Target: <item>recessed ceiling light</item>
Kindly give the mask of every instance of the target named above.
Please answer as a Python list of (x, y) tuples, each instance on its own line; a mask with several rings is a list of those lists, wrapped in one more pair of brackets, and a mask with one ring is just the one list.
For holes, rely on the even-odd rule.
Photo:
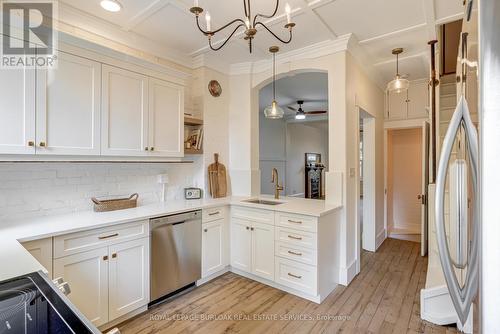
[(114, 0), (102, 0), (100, 3), (101, 7), (106, 10), (112, 12), (119, 12), (122, 8), (122, 6), (118, 1)]

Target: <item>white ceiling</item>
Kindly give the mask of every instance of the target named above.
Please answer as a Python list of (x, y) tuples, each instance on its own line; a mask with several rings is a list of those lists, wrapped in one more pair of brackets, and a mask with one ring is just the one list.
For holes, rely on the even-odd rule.
[[(323, 110), (328, 110), (328, 76), (326, 73), (314, 72), (307, 73), (301, 73), (281, 78), (276, 81), (276, 99), (279, 105), (285, 112), (288, 116), (292, 116), (296, 113), (286, 108), (290, 106), (298, 109), (297, 100), (305, 100), (303, 107), (304, 111)], [(272, 82), (261, 89), (259, 93), (259, 105), (261, 113), (270, 104), (273, 98)]]
[[(463, 11), (462, 0), (287, 0), (292, 9), (293, 20), (296, 24), (292, 43), (283, 45), (273, 38), (267, 31), (260, 29), (254, 41), (255, 47), (254, 53), (250, 55), (242, 32), (236, 34), (230, 43), (216, 53), (219, 59), (228, 64), (269, 59), (268, 48), (272, 45), (280, 45), (282, 52), (306, 47), (322, 41), (331, 40), (346, 34), (354, 34), (385, 81), (389, 81), (394, 74), (394, 57), (390, 54), (393, 47), (405, 47), (405, 52), (401, 57), (401, 73), (410, 74), (410, 79), (426, 78), (428, 70), (428, 50), (427, 41), (436, 37), (436, 25), (460, 19)], [(123, 6), (123, 11), (116, 13), (105, 12), (99, 5), (100, 0), (60, 0), (63, 14), (59, 17), (65, 21), (64, 8), (81, 13), (87, 18), (83, 21), (76, 23), (74, 15), (68, 16), (67, 23), (78, 26), (84, 24), (84, 28), (91, 31), (106, 28), (106, 36), (113, 35), (109, 32), (114, 29), (122, 36), (126, 31), (132, 41), (144, 40), (151, 44), (161, 47), (161, 56), (185, 60), (212, 51), (208, 49), (206, 38), (197, 30), (193, 14), (188, 11), (193, 4), (194, 0), (120, 0)], [(244, 15), (242, 1), (228, 0), (199, 0), (200, 6), (211, 13), (213, 27), (217, 28), (235, 18), (240, 18)], [(270, 28), (283, 38), (287, 37), (287, 32), (283, 27), (286, 20), (284, 13), (285, 1), (280, 1), (280, 8), (277, 16), (267, 21)], [(252, 12), (271, 13), (276, 2), (268, 0), (252, 0)], [(222, 32), (214, 37), (214, 42), (223, 40), (225, 36)], [(93, 26), (92, 20), (98, 22)]]

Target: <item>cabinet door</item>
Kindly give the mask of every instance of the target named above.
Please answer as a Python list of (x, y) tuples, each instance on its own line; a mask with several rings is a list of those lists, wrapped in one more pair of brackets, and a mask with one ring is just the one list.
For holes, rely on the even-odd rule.
[(388, 97), (389, 113), (388, 118), (392, 120), (401, 119), (406, 119), (407, 115), (407, 102), (406, 104), (407, 96), (407, 92), (403, 92), (399, 93), (395, 92), (389, 92)]
[[(34, 143), (35, 139), (35, 71), (28, 69), (2, 69), (0, 77), (0, 154), (34, 154), (35, 150)], [(30, 140), (33, 144), (29, 145)]]
[(150, 152), (145, 150), (148, 146), (148, 78), (143, 75), (111, 66), (102, 65), (102, 122), (101, 127), (102, 133), (101, 137), (102, 149), (101, 151), (103, 155), (136, 156), (144, 156)]
[(408, 91), (408, 119), (421, 118), (428, 118), (428, 113), (427, 109), (429, 100), (428, 91), (428, 86), (426, 82), (421, 83), (416, 83), (411, 85)]
[(149, 301), (149, 238), (143, 238), (110, 246), (109, 251), (109, 322), (119, 317), (146, 305)]
[(251, 222), (235, 218), (233, 218), (231, 222), (231, 266), (236, 268), (251, 273), (251, 233), (250, 228)]
[(77, 308), (91, 321), (97, 326), (108, 323), (108, 247), (77, 254), (54, 260), (54, 277), (63, 277), (64, 281), (68, 282), (72, 292), (67, 296)]
[(260, 277), (273, 281), (274, 279), (274, 226), (272, 225), (257, 223), (252, 223), (251, 231), (252, 233), (252, 273)]
[(52, 238), (44, 238), (46, 239), (35, 240), (27, 242), (23, 242), (22, 244), (25, 249), (48, 271), (48, 277), (53, 279), (52, 272), (52, 265), (53, 253)]
[(184, 127), (183, 123), (184, 109), (184, 91), (182, 86), (156, 79), (150, 78), (149, 81), (149, 143), (151, 154), (163, 157), (182, 157), (184, 144)]
[(226, 245), (225, 234), (225, 219), (220, 219), (209, 223), (203, 224), (202, 229), (203, 229), (202, 238), (202, 277), (206, 277), (221, 270), (225, 267), (225, 249)]
[(54, 69), (41, 69), (37, 71), (37, 111), (36, 134), (37, 154), (84, 155), (100, 155), (101, 81), (101, 64), (91, 60), (62, 52), (59, 52), (58, 67)]

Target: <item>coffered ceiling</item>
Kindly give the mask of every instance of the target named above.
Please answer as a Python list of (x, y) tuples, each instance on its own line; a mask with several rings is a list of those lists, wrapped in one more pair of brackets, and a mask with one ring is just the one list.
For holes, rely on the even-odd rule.
[[(428, 50), (427, 41), (436, 37), (436, 27), (440, 24), (460, 19), (463, 11), (462, 0), (287, 0), (292, 9), (293, 21), (297, 23), (292, 44), (280, 45), (267, 31), (259, 30), (255, 39), (255, 52), (250, 55), (242, 33), (237, 34), (228, 45), (216, 54), (217, 59), (227, 64), (231, 64), (269, 59), (268, 46), (279, 44), (284, 52), (306, 47), (324, 41), (333, 40), (342, 35), (354, 34), (370, 60), (384, 81), (389, 81), (394, 74), (394, 57), (390, 54), (393, 47), (405, 47), (405, 52), (400, 59), (401, 74), (409, 74), (410, 80), (426, 77), (428, 70)], [(207, 40), (196, 28), (194, 18), (189, 9), (193, 4), (194, 0), (120, 0), (124, 10), (117, 13), (107, 12), (100, 7), (99, 0), (60, 0), (60, 19), (66, 23), (134, 45), (139, 48), (150, 48), (152, 53), (189, 65), (196, 56), (206, 54), (215, 55), (207, 46)], [(235, 18), (243, 16), (243, 1), (227, 0), (199, 0), (200, 6), (210, 11), (213, 26), (218, 27)], [(280, 1), (279, 15), (266, 23), (277, 33), (286, 38), (284, 7), (287, 1)], [(275, 2), (270, 0), (252, 0), (252, 8), (254, 12), (269, 13), (274, 9)], [(213, 38), (215, 42), (222, 40), (226, 37), (222, 33)]]

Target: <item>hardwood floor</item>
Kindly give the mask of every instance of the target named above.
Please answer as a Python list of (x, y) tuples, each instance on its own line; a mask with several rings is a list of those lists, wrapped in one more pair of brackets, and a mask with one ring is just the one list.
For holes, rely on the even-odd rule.
[(457, 333), (456, 328), (436, 326), (420, 319), (420, 290), (425, 284), (427, 264), (427, 258), (420, 257), (420, 244), (403, 240), (387, 239), (376, 253), (363, 252), (361, 272), (348, 287), (340, 286), (320, 305), (314, 303), (231, 273), (226, 274), (171, 301), (160, 305), (119, 326), (121, 333), (249, 333), (437, 333)]

